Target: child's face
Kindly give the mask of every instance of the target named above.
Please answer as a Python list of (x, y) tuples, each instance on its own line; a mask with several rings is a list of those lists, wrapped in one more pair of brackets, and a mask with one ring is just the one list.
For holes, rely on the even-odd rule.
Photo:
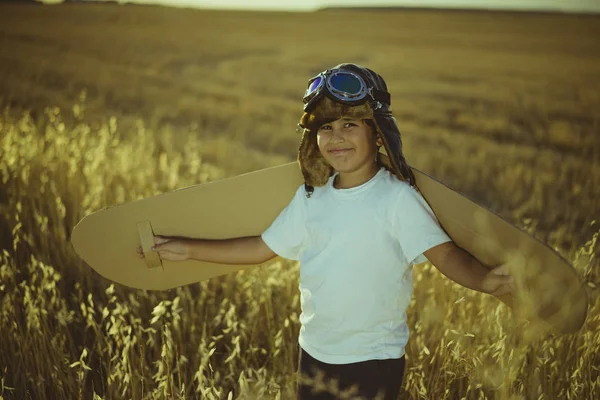
[(330, 166), (331, 165), (337, 172), (354, 172), (366, 167), (370, 167), (375, 161), (376, 155), (378, 148), (382, 143), (370, 126), (364, 120), (348, 118), (345, 117), (323, 125), (317, 130), (317, 142), (320, 152)]

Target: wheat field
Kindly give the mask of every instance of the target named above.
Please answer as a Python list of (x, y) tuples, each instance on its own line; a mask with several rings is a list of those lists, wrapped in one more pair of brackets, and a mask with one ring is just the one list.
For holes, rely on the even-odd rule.
[[(510, 310), (497, 300), (450, 282), (428, 263), (415, 268), (415, 290), (408, 314), (411, 331), (401, 399), (600, 399), (599, 211), (600, 207), (600, 17), (532, 14), (408, 11), (329, 10), (310, 14), (200, 11), (134, 6), (68, 4), (58, 8), (0, 3), (0, 399), (294, 399), (299, 321), (298, 264), (279, 259), (234, 274), (164, 292), (135, 291), (103, 279), (77, 257), (69, 242), (71, 229), (84, 215), (102, 208), (294, 160), (300, 139), (295, 130), (306, 80), (326, 67), (350, 60), (370, 67), (386, 78), (392, 95), (392, 107), (402, 130), (406, 160), (539, 238), (569, 260), (590, 291), (590, 310), (585, 326), (575, 334), (557, 336), (542, 326), (512, 319)], [(335, 391), (328, 382), (313, 382), (318, 389)]]

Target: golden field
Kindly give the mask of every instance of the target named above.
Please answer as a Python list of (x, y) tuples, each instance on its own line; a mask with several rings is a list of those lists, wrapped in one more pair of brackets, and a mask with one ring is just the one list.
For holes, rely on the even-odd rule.
[(295, 127), (301, 112), (301, 97), (308, 79), (325, 68), (347, 61), (367, 65), (385, 77), (392, 95), (392, 107), (401, 127), (407, 161), (538, 237), (570, 261), (589, 289), (591, 303), (587, 322), (579, 333), (561, 336), (511, 319), (511, 311), (497, 300), (455, 285), (427, 263), (415, 269), (415, 291), (409, 311), (411, 333), (401, 399), (600, 399), (599, 225), (600, 201), (600, 17), (473, 12), (332, 10), (313, 13), (274, 13), (198, 11), (155, 7), (71, 4), (57, 7), (0, 4), (0, 247), (0, 399), (192, 399), (291, 399), (295, 383), (299, 305), (297, 264), (281, 260), (167, 292), (146, 292), (115, 285), (99, 276), (77, 257), (69, 242), (70, 231), (83, 216), (98, 209), (184, 187), (294, 160), (299, 142)]

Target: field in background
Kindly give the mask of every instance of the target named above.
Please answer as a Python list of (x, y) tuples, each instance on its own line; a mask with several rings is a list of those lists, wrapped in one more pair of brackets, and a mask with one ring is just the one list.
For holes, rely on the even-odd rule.
[(411, 331), (403, 398), (442, 399), (468, 398), (541, 399), (600, 397), (600, 315), (598, 311), (598, 217), (600, 213), (600, 17), (494, 13), (329, 11), (309, 14), (216, 12), (110, 5), (70, 5), (58, 7), (0, 5), (0, 93), (4, 108), (0, 118), (0, 394), (4, 398), (90, 398), (94, 392), (105, 398), (225, 398), (290, 398), (294, 383), (299, 306), (297, 264), (279, 261), (233, 275), (163, 293), (142, 292), (111, 285), (80, 262), (67, 241), (73, 225), (86, 214), (106, 206), (294, 160), (299, 140), (295, 130), (306, 80), (319, 71), (346, 60), (371, 67), (387, 79), (409, 164), (443, 181), (547, 242), (572, 262), (590, 286), (593, 307), (582, 333), (560, 337), (525, 330), (510, 321), (510, 312), (497, 301), (452, 284), (427, 265), (415, 271), (417, 281), (409, 316)]

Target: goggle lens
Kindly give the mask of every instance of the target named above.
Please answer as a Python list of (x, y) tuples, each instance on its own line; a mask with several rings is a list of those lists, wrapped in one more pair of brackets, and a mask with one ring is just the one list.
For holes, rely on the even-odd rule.
[(363, 88), (361, 81), (353, 75), (345, 73), (337, 73), (332, 75), (329, 81), (332, 88), (339, 92), (346, 94), (350, 96), (355, 96), (360, 94)]
[(320, 85), (323, 79), (322, 77), (318, 76), (310, 83), (308, 88), (306, 92), (306, 95), (308, 95), (314, 92)]

